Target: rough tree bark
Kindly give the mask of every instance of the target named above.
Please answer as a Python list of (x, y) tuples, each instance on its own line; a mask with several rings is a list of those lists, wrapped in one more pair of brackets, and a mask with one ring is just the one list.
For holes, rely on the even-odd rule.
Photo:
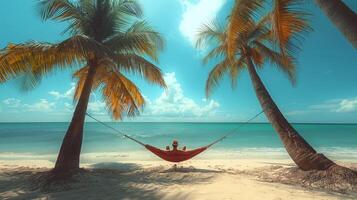
[(83, 135), (83, 130), (85, 117), (93, 82), (96, 70), (96, 61), (88, 61), (89, 68), (82, 92), (79, 99), (76, 107), (70, 124), (62, 143), (57, 159), (54, 170), (52, 171), (56, 172), (63, 172), (67, 173), (79, 169), (80, 157)]
[(252, 82), (258, 99), (268, 119), (278, 134), (284, 145), (289, 155), (299, 168), (306, 171), (311, 170), (325, 170), (329, 168), (336, 164), (327, 158), (322, 154), (317, 153), (304, 139), (290, 124), (283, 115), (271, 97), (261, 80), (257, 73), (253, 63), (252, 63), (251, 59), (247, 58), (248, 69), (250, 76)]
[(344, 4), (342, 0), (315, 0), (315, 3), (323, 10), (326, 15), (332, 22), (344, 35), (350, 42), (356, 49), (357, 47), (357, 14), (352, 10), (345, 4)]

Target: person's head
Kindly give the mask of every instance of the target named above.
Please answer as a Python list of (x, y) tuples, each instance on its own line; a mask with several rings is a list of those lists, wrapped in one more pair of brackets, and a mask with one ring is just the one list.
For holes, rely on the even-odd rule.
[(176, 148), (178, 147), (178, 141), (176, 140), (174, 140), (172, 144), (173, 147)]

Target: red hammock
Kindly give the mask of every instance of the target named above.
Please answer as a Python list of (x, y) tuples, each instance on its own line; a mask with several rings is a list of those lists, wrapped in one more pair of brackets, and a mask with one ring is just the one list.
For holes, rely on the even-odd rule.
[(232, 130), (226, 134), (216, 140), (210, 144), (196, 149), (187, 151), (177, 150), (171, 150), (173, 151), (166, 150), (162, 150), (153, 146), (144, 143), (139, 141), (134, 138), (129, 136), (122, 132), (102, 122), (90, 115), (90, 114), (86, 113), (87, 116), (118, 133), (127, 138), (132, 140), (137, 143), (143, 146), (151, 152), (153, 153), (162, 159), (171, 162), (180, 162), (188, 160), (201, 153), (210, 147), (217, 143), (221, 141), (230, 135), (235, 133), (236, 130), (240, 127), (248, 123), (257, 117), (265, 111), (263, 109), (262, 111), (247, 121), (242, 124), (238, 127)]
[(148, 150), (162, 159), (171, 162), (180, 162), (188, 160), (201, 153), (207, 149), (208, 147), (209, 146), (202, 147), (192, 150), (184, 151), (175, 149), (173, 150), (162, 150), (153, 146), (149, 145), (145, 144), (147, 145), (144, 145), (147, 150), (148, 148)]

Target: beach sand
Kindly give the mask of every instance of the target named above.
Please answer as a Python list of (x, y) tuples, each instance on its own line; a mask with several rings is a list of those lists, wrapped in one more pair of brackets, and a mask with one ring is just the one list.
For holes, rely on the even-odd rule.
[[(46, 160), (26, 160), (0, 161), (0, 199), (110, 199), (210, 199), (214, 200), (221, 199), (237, 199), (242, 200), (247, 199), (251, 200), (306, 199), (322, 200), (337, 199), (357, 199), (356, 186), (343, 184), (323, 187), (316, 183), (308, 183), (304, 181), (293, 181), (283, 174), (296, 170), (290, 160), (254, 160), (250, 159), (232, 160), (204, 160), (194, 159), (178, 165), (176, 169), (172, 168), (172, 164), (161, 161), (106, 162), (82, 165), (86, 171), (74, 176), (71, 181), (56, 185), (41, 186), (39, 176), (52, 167), (54, 163)], [(355, 168), (357, 164), (341, 163), (350, 167)]]

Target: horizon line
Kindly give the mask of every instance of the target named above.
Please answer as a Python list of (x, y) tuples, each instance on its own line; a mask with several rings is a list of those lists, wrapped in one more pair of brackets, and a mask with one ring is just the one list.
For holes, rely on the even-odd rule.
[[(102, 121), (105, 123), (198, 123), (196, 124), (210, 123), (215, 124), (213, 123), (232, 124), (238, 123), (240, 124), (244, 123), (249, 124), (272, 124), (269, 122), (250, 122), (248, 123), (243, 121), (237, 122), (218, 122), (220, 121), (214, 122), (215, 121), (210, 122), (206, 122), (192, 121), (194, 122), (186, 121), (181, 121), (177, 122), (171, 121), (161, 121), (163, 122), (157, 121)], [(357, 123), (347, 122), (289, 122), (292, 124), (312, 124), (331, 125), (357, 125)], [(27, 121), (29, 122), (1, 122), (0, 120), (0, 124), (4, 124), (9, 123), (7, 124), (26, 123), (70, 123), (70, 121), (55, 121), (49, 122), (51, 121), (45, 122), (37, 121), (33, 122)], [(88, 121), (84, 123), (100, 123), (98, 122), (92, 121)]]

